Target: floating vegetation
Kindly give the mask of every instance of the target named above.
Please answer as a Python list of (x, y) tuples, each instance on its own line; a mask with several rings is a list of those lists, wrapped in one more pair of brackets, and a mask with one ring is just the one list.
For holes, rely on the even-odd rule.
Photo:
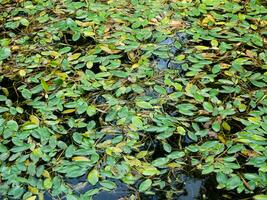
[(195, 0), (98, 0), (32, 0), (0, 0), (0, 198), (33, 200), (54, 199), (79, 200), (90, 199), (195, 199), (224, 199), (253, 198), (257, 200), (266, 199), (267, 177), (267, 114), (267, 50), (267, 14), (266, 2), (257, 0)]

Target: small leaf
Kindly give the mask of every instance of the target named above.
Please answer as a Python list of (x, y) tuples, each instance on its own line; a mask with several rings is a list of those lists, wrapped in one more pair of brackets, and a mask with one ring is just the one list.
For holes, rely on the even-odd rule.
[(165, 165), (169, 162), (169, 158), (165, 157), (161, 157), (163, 158), (159, 158), (153, 161), (152, 164), (152, 165), (157, 167)]
[(96, 185), (98, 183), (99, 179), (99, 174), (97, 170), (95, 169), (94, 169), (91, 171), (90, 172), (87, 177), (87, 179), (91, 185)]
[(219, 44), (217, 40), (213, 39), (211, 42), (212, 47), (217, 47)]
[(80, 156), (75, 156), (77, 157), (73, 157), (72, 160), (75, 161), (90, 161), (88, 157)]
[(140, 184), (139, 189), (140, 192), (144, 192), (148, 190), (151, 186), (152, 184), (152, 180), (150, 179), (148, 179), (144, 181)]
[(136, 105), (141, 108), (148, 109), (154, 108), (153, 107), (150, 103), (143, 101), (139, 101), (135, 103), (137, 104)]
[(203, 104), (203, 108), (207, 111), (209, 112), (213, 112), (213, 108), (212, 104), (208, 102), (204, 102)]
[(114, 189), (118, 186), (113, 182), (108, 180), (103, 180), (105, 181), (101, 181), (100, 184), (102, 186), (110, 190)]
[(30, 197), (29, 197), (25, 200), (35, 200), (36, 198), (36, 196), (32, 196)]
[(10, 48), (6, 47), (2, 47), (4, 48), (0, 48), (0, 61), (5, 59), (11, 56), (11, 52)]
[(97, 111), (95, 106), (93, 105), (89, 106), (88, 105), (86, 112), (88, 115), (88, 116), (92, 117), (91, 116), (95, 115)]
[(81, 53), (76, 53), (68, 57), (68, 61), (72, 61), (78, 59), (80, 57)]
[(266, 200), (267, 199), (267, 195), (261, 194), (262, 195), (257, 195), (252, 198), (255, 200)]
[(155, 91), (159, 93), (159, 94), (166, 95), (167, 93), (165, 89), (166, 88), (161, 87), (163, 86), (155, 85), (154, 87)]
[(148, 176), (152, 176), (160, 173), (160, 171), (156, 168), (152, 166), (148, 166), (150, 167), (146, 167), (142, 172), (142, 174)]
[(139, 128), (142, 128), (143, 127), (143, 123), (140, 117), (134, 116), (132, 119), (132, 123), (135, 127)]
[(212, 128), (215, 132), (219, 132), (220, 130), (220, 123), (217, 121), (215, 121), (214, 123), (213, 121)]
[(52, 188), (53, 183), (52, 182), (51, 178), (46, 178), (43, 183), (43, 185), (45, 189), (49, 189)]
[(185, 129), (181, 126), (178, 126), (177, 128), (177, 132), (182, 135), (185, 135), (186, 133)]
[(49, 89), (47, 84), (44, 79), (41, 79), (41, 83), (42, 87), (46, 93), (47, 91), (48, 93), (48, 89)]

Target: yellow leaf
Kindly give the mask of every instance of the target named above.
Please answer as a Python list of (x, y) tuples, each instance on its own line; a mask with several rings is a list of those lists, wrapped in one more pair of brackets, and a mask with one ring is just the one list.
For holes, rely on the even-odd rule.
[(22, 78), (23, 77), (26, 75), (26, 70), (22, 70), (24, 69), (20, 70), (19, 69), (19, 74)]
[(46, 170), (44, 170), (42, 174), (43, 177), (50, 178), (50, 175), (48, 171)]
[(205, 17), (202, 21), (202, 25), (207, 26), (209, 22), (211, 22), (215, 23), (215, 20), (212, 15), (207, 15), (207, 17)]
[(83, 32), (86, 37), (90, 37), (95, 35), (95, 33), (89, 30), (87, 30), (83, 31)]
[(208, 50), (210, 48), (206, 46), (196, 46), (194, 47), (198, 50)]
[(46, 91), (44, 92), (48, 92), (49, 88), (48, 85), (44, 79), (41, 79), (41, 84), (42, 88)]
[(194, 85), (192, 83), (188, 83), (186, 86), (185, 90), (186, 92), (186, 94), (190, 94), (191, 87)]
[(51, 56), (55, 58), (59, 57), (61, 55), (59, 53), (55, 51), (51, 51), (50, 53), (50, 57)]
[(2, 92), (6, 95), (4, 96), (9, 96), (9, 92), (7, 88), (2, 87)]
[(181, 166), (182, 165), (174, 162), (171, 163), (167, 164), (167, 167), (172, 168), (180, 168)]
[(140, 68), (138, 67), (141, 66), (137, 63), (136, 63), (132, 65), (132, 69)]
[(112, 155), (112, 153), (118, 154), (122, 152), (122, 150), (120, 148), (116, 147), (108, 147), (106, 150), (106, 152), (108, 155)]
[(248, 117), (248, 120), (253, 123), (258, 124), (262, 123), (261, 122), (261, 117)]
[(218, 137), (219, 141), (223, 143), (224, 144), (226, 144), (226, 140), (225, 139), (222, 135), (218, 135)]
[(141, 166), (142, 165), (141, 161), (135, 158), (136, 157), (129, 156), (125, 156), (124, 158), (127, 163), (131, 166)]
[(120, 50), (113, 49), (109, 49), (111, 48), (107, 45), (105, 44), (103, 44), (99, 46), (102, 50), (109, 54), (115, 54), (120, 52)]
[(69, 76), (67, 74), (60, 71), (55, 71), (54, 74), (61, 78), (63, 80), (64, 80)]
[(80, 57), (81, 53), (76, 53), (68, 57), (68, 61), (70, 61), (78, 59)]
[(39, 200), (44, 200), (44, 193), (39, 193), (38, 198), (39, 196)]
[(179, 55), (176, 57), (176, 60), (181, 61), (185, 59), (185, 55), (183, 54)]
[(253, 30), (257, 30), (258, 27), (255, 25), (251, 24), (250, 26)]
[(72, 160), (75, 161), (90, 161), (90, 159), (86, 157), (82, 156), (75, 156), (77, 157), (73, 157)]
[(74, 21), (80, 26), (83, 27), (90, 27), (95, 24), (92, 22), (84, 22), (77, 20)]
[(28, 190), (32, 193), (34, 194), (38, 194), (39, 192), (38, 188), (32, 187), (33, 186), (28, 186)]
[(212, 39), (214, 40), (211, 40), (211, 43), (212, 47), (217, 47), (219, 43), (218, 42), (216, 39)]
[(39, 121), (38, 117), (34, 116), (35, 115), (30, 115), (30, 117), (29, 118), (32, 123), (39, 125), (40, 121)]
[(92, 61), (88, 61), (86, 64), (86, 66), (89, 70), (90, 69), (93, 67), (93, 62)]
[(142, 158), (146, 156), (148, 152), (149, 151), (140, 151), (136, 156), (136, 158)]
[(230, 131), (231, 129), (230, 125), (225, 121), (222, 123), (222, 126), (225, 130)]
[(113, 142), (111, 140), (107, 140), (103, 142), (96, 145), (97, 148), (107, 148), (109, 146), (111, 146), (109, 145)]
[(27, 200), (35, 200), (36, 198), (36, 196), (32, 196), (26, 199)]
[(62, 114), (67, 114), (75, 112), (75, 109), (67, 109), (63, 111)]
[(238, 108), (240, 112), (244, 112), (247, 108), (248, 107), (244, 104), (240, 104)]

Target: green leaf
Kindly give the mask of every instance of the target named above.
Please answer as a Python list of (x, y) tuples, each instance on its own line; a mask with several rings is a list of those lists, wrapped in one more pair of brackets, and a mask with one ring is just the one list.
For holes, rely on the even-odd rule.
[(151, 186), (152, 184), (152, 180), (150, 179), (148, 179), (144, 181), (140, 184), (139, 189), (140, 192), (144, 192), (148, 190)]
[(142, 169), (142, 174), (148, 176), (152, 176), (160, 173), (160, 171), (156, 168), (152, 166), (148, 167), (146, 167), (143, 171)]
[(26, 18), (22, 18), (20, 21), (20, 22), (22, 25), (27, 27), (27, 25), (28, 27), (30, 23), (29, 22)]
[(256, 200), (267, 200), (267, 195), (261, 194), (259, 195), (253, 196), (253, 199)]
[(139, 128), (142, 128), (143, 127), (143, 123), (140, 117), (134, 116), (132, 119), (132, 123), (135, 127)]
[(39, 125), (31, 122), (26, 122), (24, 125), (23, 123), (22, 130), (29, 130), (34, 129), (38, 127), (39, 127)]
[(165, 89), (166, 88), (161, 87), (163, 86), (155, 85), (154, 87), (155, 91), (159, 93), (159, 94), (166, 95), (167, 93)]
[(178, 126), (177, 128), (177, 132), (182, 135), (185, 135), (186, 134), (186, 130), (181, 126)]
[(99, 172), (95, 169), (94, 169), (90, 171), (87, 177), (87, 179), (91, 185), (96, 185), (98, 183), (99, 179)]
[(49, 89), (47, 84), (44, 79), (41, 79), (41, 83), (42, 87), (46, 93), (47, 91), (48, 93), (48, 89)]
[(203, 105), (204, 109), (209, 112), (213, 112), (213, 108), (212, 104), (208, 102), (204, 102)]
[(114, 182), (107, 180), (103, 180), (105, 181), (101, 181), (100, 184), (102, 186), (110, 190), (112, 190), (116, 188), (117, 186)]
[(152, 164), (153, 166), (157, 167), (165, 165), (169, 162), (169, 158), (165, 157), (161, 157), (163, 158), (159, 158), (153, 161)]
[(1, 49), (0, 47), (0, 61), (5, 59), (11, 56), (11, 52), (10, 48), (6, 47), (2, 47)]
[(27, 89), (23, 89), (21, 92), (22, 96), (26, 99), (31, 99), (32, 95), (31, 91)]
[(137, 104), (136, 105), (141, 108), (148, 109), (154, 108), (153, 107), (150, 103), (143, 101), (139, 101), (135, 103)]
[(95, 106), (94, 105), (90, 105), (89, 107), (88, 105), (86, 112), (88, 115), (88, 116), (92, 117), (91, 116), (95, 115), (97, 111)]
[(214, 123), (213, 121), (212, 128), (215, 132), (219, 132), (220, 130), (220, 123), (217, 121), (215, 121)]
[(49, 189), (52, 188), (53, 183), (51, 179), (52, 178), (46, 178), (43, 183), (43, 185), (45, 189)]

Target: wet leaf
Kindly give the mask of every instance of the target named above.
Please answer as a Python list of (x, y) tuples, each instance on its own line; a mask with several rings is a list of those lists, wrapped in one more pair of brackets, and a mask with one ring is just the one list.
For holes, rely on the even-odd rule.
[(148, 102), (143, 101), (139, 101), (135, 103), (137, 104), (136, 105), (141, 108), (148, 109), (150, 109), (154, 107)]
[(91, 116), (95, 115), (97, 111), (95, 106), (93, 105), (89, 106), (88, 105), (86, 112), (88, 115), (88, 116), (92, 117)]
[(6, 47), (2, 47), (1, 49), (0, 47), (0, 61), (6, 59), (11, 56), (11, 52), (10, 48)]
[(144, 192), (148, 190), (151, 186), (152, 184), (152, 180), (150, 179), (148, 179), (144, 181), (140, 184), (139, 189), (140, 192)]
[(90, 171), (87, 177), (87, 179), (91, 185), (96, 185), (98, 183), (99, 179), (99, 172), (95, 169), (94, 169)]

